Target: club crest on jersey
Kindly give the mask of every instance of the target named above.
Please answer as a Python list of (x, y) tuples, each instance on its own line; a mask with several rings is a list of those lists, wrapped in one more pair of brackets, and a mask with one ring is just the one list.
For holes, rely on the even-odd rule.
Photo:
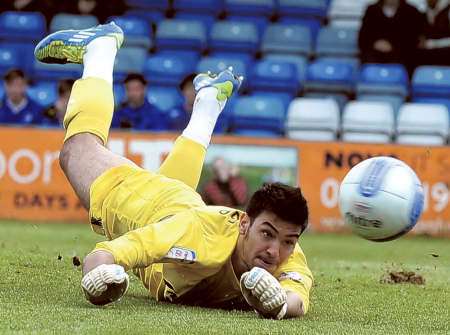
[(196, 252), (192, 250), (180, 247), (173, 246), (167, 253), (164, 257), (163, 260), (168, 261), (174, 261), (182, 263), (190, 264), (195, 263), (196, 259)]
[(297, 272), (282, 272), (278, 279), (280, 281), (289, 279), (294, 281), (300, 283), (303, 281), (302, 276)]

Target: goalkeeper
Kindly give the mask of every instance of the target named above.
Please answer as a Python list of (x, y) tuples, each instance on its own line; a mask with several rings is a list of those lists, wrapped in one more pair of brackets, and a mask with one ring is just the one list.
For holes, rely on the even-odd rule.
[(118, 300), (127, 291), (129, 280), (128, 271), (135, 272), (155, 300), (200, 306), (233, 309), (252, 308), (263, 317), (279, 319), (304, 315), (308, 311), (312, 276), (297, 240), (307, 226), (308, 212), (307, 204), (299, 189), (278, 183), (266, 184), (251, 197), (246, 212), (219, 206), (206, 206), (196, 191), (206, 151), (217, 119), (227, 100), (239, 87), (243, 78), (234, 76), (230, 68), (217, 75), (200, 74), (193, 80), (197, 93), (190, 121), (157, 173), (144, 170), (125, 158), (117, 155), (105, 148), (113, 112), (112, 76), (115, 56), (123, 41), (123, 31), (113, 23), (88, 29), (61, 31), (48, 36), (36, 46), (35, 55), (38, 60), (48, 63), (79, 63), (84, 65), (82, 78), (74, 84), (64, 120), (66, 134), (60, 156), (60, 164), (73, 188), (84, 206), (88, 209), (92, 228), (95, 232), (105, 235), (108, 240), (97, 244), (95, 248), (84, 260), (81, 286), (88, 300), (99, 306)]

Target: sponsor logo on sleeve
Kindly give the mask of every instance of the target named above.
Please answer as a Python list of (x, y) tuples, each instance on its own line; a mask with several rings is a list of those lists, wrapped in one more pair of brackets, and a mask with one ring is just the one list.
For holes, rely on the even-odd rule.
[(279, 281), (286, 280), (292, 280), (299, 283), (302, 283), (303, 281), (302, 275), (301, 275), (297, 272), (284, 272), (278, 277)]
[(189, 264), (195, 263), (196, 259), (196, 252), (190, 249), (179, 247), (174, 246), (169, 250), (165, 256), (164, 255), (163, 261), (173, 262), (173, 261), (182, 263)]

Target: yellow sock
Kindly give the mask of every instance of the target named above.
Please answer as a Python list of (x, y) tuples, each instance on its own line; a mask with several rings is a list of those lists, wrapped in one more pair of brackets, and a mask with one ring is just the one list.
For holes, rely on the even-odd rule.
[(114, 98), (111, 84), (102, 79), (91, 77), (84, 79), (80, 79), (75, 82), (72, 89), (68, 107), (64, 119), (64, 126), (66, 130), (64, 141), (77, 134), (82, 133), (90, 133), (96, 135), (102, 140), (103, 144), (106, 144), (113, 115), (114, 105)]
[(200, 144), (185, 137), (181, 136), (176, 140), (173, 148), (161, 166), (158, 172), (166, 176), (167, 177), (179, 180), (183, 182), (194, 189), (197, 188), (200, 178), (203, 165), (205, 159), (206, 151), (205, 147)]

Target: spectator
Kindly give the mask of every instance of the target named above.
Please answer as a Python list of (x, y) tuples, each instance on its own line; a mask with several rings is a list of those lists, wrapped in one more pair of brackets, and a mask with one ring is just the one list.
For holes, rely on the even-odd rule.
[(170, 129), (175, 130), (181, 130), (186, 127), (191, 115), (195, 98), (195, 92), (194, 87), (192, 82), (196, 75), (197, 74), (193, 73), (188, 75), (183, 79), (179, 85), (179, 89), (183, 97), (183, 105), (176, 107), (169, 111), (170, 125)]
[(202, 197), (206, 204), (211, 205), (231, 206), (236, 207), (236, 206), (241, 207), (245, 205), (247, 201), (247, 183), (239, 174), (237, 166), (231, 166), (223, 157), (218, 157), (213, 161), (212, 170), (214, 175), (213, 179), (206, 183), (204, 187), (203, 186)]
[(147, 82), (141, 74), (133, 73), (129, 73), (125, 79), (124, 82), (126, 93), (126, 101), (122, 103), (121, 107), (114, 115), (112, 126), (118, 128), (130, 128), (152, 130), (167, 130), (169, 125), (167, 116), (163, 113), (155, 106), (149, 103), (149, 102), (146, 98)]
[(98, 18), (99, 22), (103, 23), (111, 16), (117, 15), (121, 15), (125, 12), (126, 7), (123, 0), (62, 0), (61, 3), (61, 11), (73, 14), (82, 15), (92, 15)]
[(364, 63), (399, 63), (404, 64), (411, 73), (415, 65), (416, 59), (411, 55), (415, 55), (421, 28), (420, 24), (422, 15), (415, 7), (410, 5), (404, 0), (380, 0), (376, 3), (368, 6), (363, 18), (358, 41), (361, 54), (361, 61)]
[(424, 17), (424, 22), (422, 34), (419, 46), (419, 65), (450, 65), (450, 5), (448, 0), (427, 0), (427, 8)]
[(46, 125), (62, 125), (67, 106), (69, 100), (72, 87), (74, 83), (74, 79), (61, 79), (58, 84), (58, 97), (55, 103), (50, 107), (44, 110), (43, 114), (44, 118), (43, 117), (42, 123)]
[(27, 96), (26, 91), (28, 86), (26, 77), (23, 71), (19, 69), (11, 69), (4, 75), (5, 93), (6, 93), (1, 103), (0, 110), (0, 123), (13, 123), (36, 124), (40, 122), (40, 118), (42, 111), (42, 107)]

